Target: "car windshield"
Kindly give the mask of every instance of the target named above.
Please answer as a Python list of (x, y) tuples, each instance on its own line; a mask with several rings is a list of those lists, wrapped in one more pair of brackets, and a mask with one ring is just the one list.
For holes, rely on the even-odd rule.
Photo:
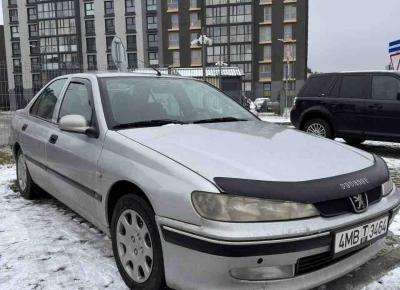
[(173, 78), (133, 77), (114, 77), (110, 78), (100, 78), (103, 100), (105, 104), (111, 110), (106, 110), (107, 120), (112, 128), (117, 129), (132, 127), (141, 127), (160, 126), (170, 124), (205, 123), (226, 122), (256, 120), (256, 117), (242, 107), (227, 96), (210, 85), (204, 83), (196, 80)]

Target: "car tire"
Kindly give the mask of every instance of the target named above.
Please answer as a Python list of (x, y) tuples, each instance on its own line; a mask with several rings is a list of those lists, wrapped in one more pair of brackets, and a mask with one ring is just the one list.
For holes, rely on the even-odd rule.
[(352, 146), (357, 146), (361, 144), (366, 141), (365, 139), (355, 138), (345, 138), (343, 139), (347, 142), (346, 143)]
[(329, 123), (323, 119), (319, 118), (315, 118), (310, 120), (305, 123), (302, 129), (304, 131), (310, 134), (331, 139), (334, 139), (334, 136), (333, 131)]
[(26, 163), (25, 157), (22, 151), (20, 149), (17, 153), (16, 158), (16, 164), (17, 182), (17, 186), (19, 191), (24, 198), (29, 200), (35, 198), (35, 194), (36, 186), (32, 179), (27, 166)]
[(155, 219), (155, 213), (147, 202), (142, 198), (133, 194), (123, 196), (117, 203), (112, 214), (111, 228), (112, 246), (117, 266), (122, 277), (127, 286), (131, 289), (140, 290), (165, 289), (165, 280), (164, 267), (161, 242)]

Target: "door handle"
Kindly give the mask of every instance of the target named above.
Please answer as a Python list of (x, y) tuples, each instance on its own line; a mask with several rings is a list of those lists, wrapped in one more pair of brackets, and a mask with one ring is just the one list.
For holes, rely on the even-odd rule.
[(49, 143), (54, 144), (57, 142), (58, 138), (58, 136), (53, 134), (54, 135), (51, 135), (49, 139)]
[(26, 131), (26, 130), (28, 126), (27, 124), (23, 124), (23, 125), (21, 129), (22, 131)]
[(369, 105), (368, 108), (373, 109), (378, 109), (376, 110), (381, 109), (384, 107), (382, 105), (378, 104), (372, 104), (374, 105)]

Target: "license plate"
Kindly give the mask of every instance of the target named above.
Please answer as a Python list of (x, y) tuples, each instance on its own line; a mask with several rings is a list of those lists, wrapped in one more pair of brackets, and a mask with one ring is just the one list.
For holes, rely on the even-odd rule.
[(386, 234), (388, 229), (388, 216), (376, 220), (353, 228), (348, 230), (342, 231), (335, 234), (334, 249), (334, 255), (350, 249), (356, 248), (368, 242)]

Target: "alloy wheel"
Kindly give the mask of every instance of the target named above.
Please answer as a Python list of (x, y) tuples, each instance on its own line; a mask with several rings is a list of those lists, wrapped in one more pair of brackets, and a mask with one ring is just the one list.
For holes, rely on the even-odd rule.
[(327, 133), (325, 127), (321, 124), (317, 123), (313, 123), (308, 126), (306, 132), (317, 136), (326, 137), (327, 135)]
[(17, 173), (18, 183), (21, 191), (25, 191), (25, 190), (27, 186), (27, 170), (24, 156), (22, 155), (24, 154), (20, 154), (18, 160), (17, 169)]

